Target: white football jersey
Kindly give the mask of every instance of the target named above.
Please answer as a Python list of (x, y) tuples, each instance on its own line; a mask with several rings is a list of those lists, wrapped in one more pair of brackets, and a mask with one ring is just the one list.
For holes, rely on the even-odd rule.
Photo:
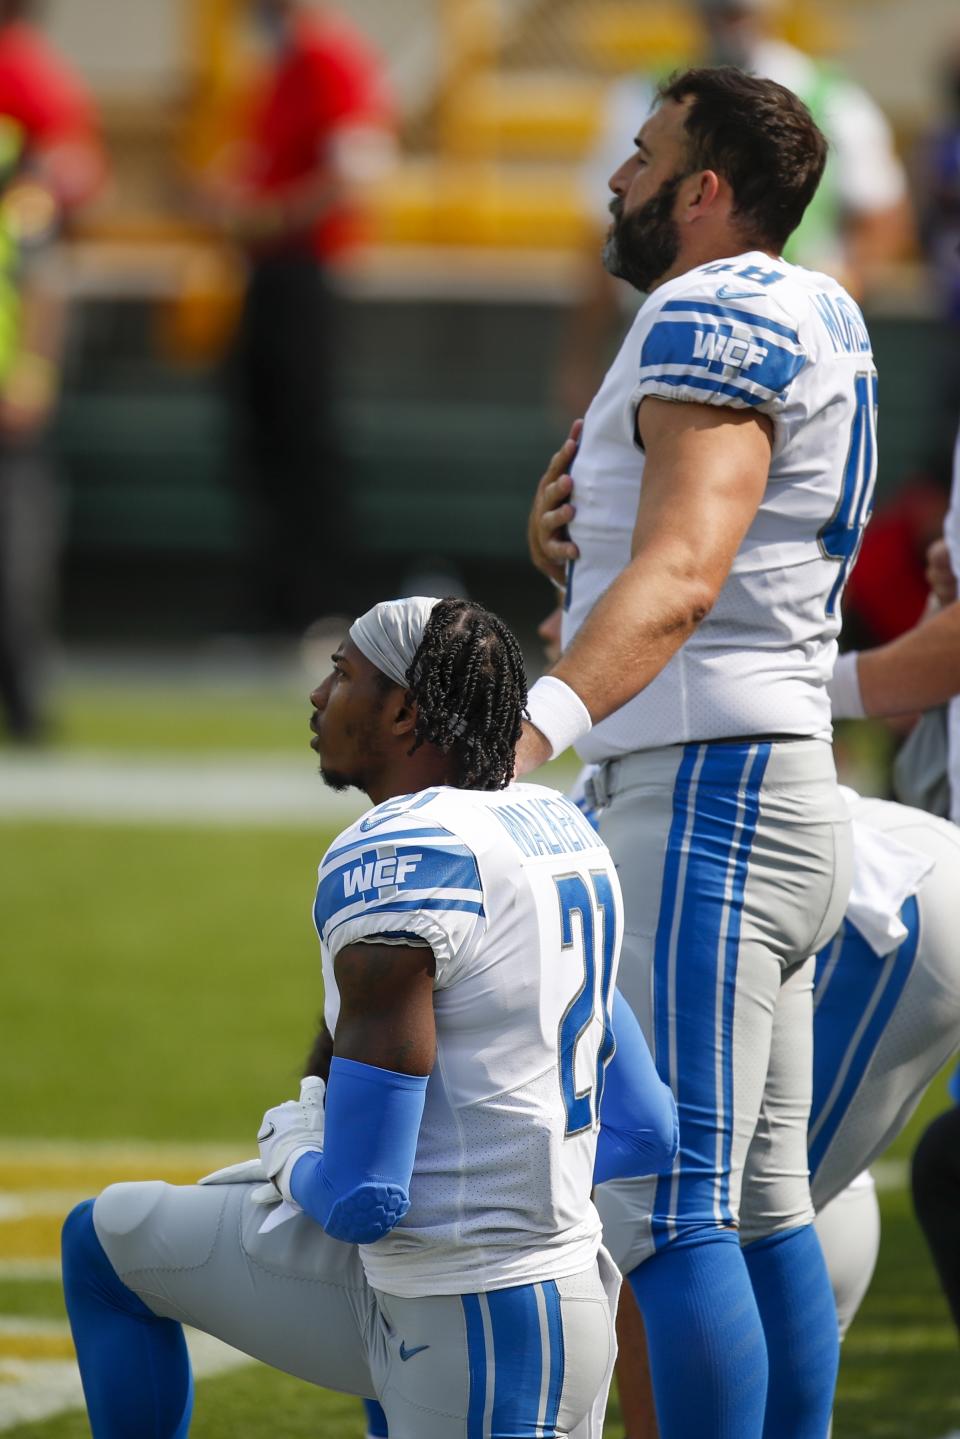
[(438, 787), (389, 801), (369, 812), (335, 840), (320, 866), (315, 918), (322, 945), (326, 1022), (334, 1036), (340, 1006), (333, 964), (342, 947), (360, 941), (430, 944), (435, 957), (436, 1063), (428, 1083), (407, 1215), (390, 1236), (360, 1249), (367, 1277), (375, 1288), (401, 1296), (474, 1292), (568, 1276), (589, 1267), (599, 1246), (600, 1222), (590, 1198), (604, 1072), (614, 1047), (610, 1017), (622, 929), (622, 904), (615, 868), (606, 848), (573, 803), (540, 785), (516, 784), (498, 793)]
[(577, 747), (582, 759), (598, 762), (635, 750), (685, 742), (768, 734), (830, 737), (830, 706), (825, 687), (835, 661), (841, 594), (872, 505), (876, 465), (877, 380), (870, 342), (861, 312), (837, 281), (754, 252), (694, 269), (661, 286), (646, 300), (588, 411), (573, 471), (576, 512), (569, 531), (581, 554), (569, 568), (562, 638), (567, 646), (596, 602), (628, 563), (645, 461), (635, 436), (636, 412), (645, 396), (757, 410), (773, 422), (774, 444), (766, 492), (713, 609), (651, 685), (592, 730)]

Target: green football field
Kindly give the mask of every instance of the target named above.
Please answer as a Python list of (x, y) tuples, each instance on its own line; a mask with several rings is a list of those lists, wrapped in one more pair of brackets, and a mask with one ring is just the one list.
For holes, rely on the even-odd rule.
[[(316, 864), (332, 833), (321, 823), (296, 828), (125, 824), (0, 819), (0, 909), (5, 963), (0, 1089), (5, 1099), (0, 1127), (0, 1411), (14, 1387), (52, 1385), (71, 1360), (55, 1266), (59, 1225), (70, 1204), (114, 1178), (157, 1173), (185, 1180), (228, 1158), (250, 1154), (263, 1108), (293, 1093), (321, 1002), (318, 954), (309, 914)], [(956, 1339), (910, 1209), (902, 1164), (925, 1120), (947, 1103), (941, 1078), (883, 1170), (884, 1243), (873, 1289), (845, 1345), (834, 1433), (837, 1439), (936, 1439), (960, 1424), (960, 1384)], [(91, 692), (75, 695), (63, 723), (72, 745), (116, 751), (234, 749), (243, 786), (242, 757), (248, 749), (293, 752), (300, 747), (305, 707), (289, 720), (290, 694), (259, 698), (263, 712), (232, 711), (221, 695), (162, 705), (149, 691), (104, 703)], [(252, 1365), (199, 1380), (193, 1433), (200, 1439), (362, 1435), (358, 1405)], [(76, 1410), (4, 1429), (17, 1439), (69, 1439), (89, 1432)], [(606, 1434), (619, 1439), (623, 1432), (614, 1411)]]

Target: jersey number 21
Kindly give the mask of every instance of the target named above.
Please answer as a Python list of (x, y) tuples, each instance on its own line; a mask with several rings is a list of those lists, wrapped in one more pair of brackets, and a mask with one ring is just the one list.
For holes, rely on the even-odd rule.
[[(581, 874), (571, 874), (555, 878), (560, 905), (562, 949), (567, 950), (576, 944), (573, 916), (578, 914), (584, 971), (582, 983), (564, 1013), (559, 1028), (559, 1061), (561, 1085), (566, 1112), (566, 1135), (571, 1136), (591, 1128), (599, 1115), (606, 1066), (615, 1050), (611, 1013), (613, 994), (613, 971), (616, 936), (616, 910), (612, 886), (608, 875), (602, 871), (590, 871), (590, 886)], [(603, 1025), (603, 1033), (596, 1057), (595, 1075), (586, 1090), (578, 1093), (575, 1070), (577, 1046), (595, 1019)]]

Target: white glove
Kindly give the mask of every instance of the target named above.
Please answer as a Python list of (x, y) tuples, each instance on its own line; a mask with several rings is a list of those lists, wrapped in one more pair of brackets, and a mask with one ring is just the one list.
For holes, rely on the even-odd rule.
[(317, 1076), (307, 1076), (301, 1082), (300, 1100), (287, 1101), (266, 1111), (258, 1136), (261, 1161), (265, 1175), (273, 1182), (279, 1192), (288, 1202), (295, 1203), (289, 1188), (289, 1178), (295, 1163), (304, 1153), (322, 1151), (324, 1132), (324, 1109), (325, 1083)]
[(259, 1157), (254, 1159), (250, 1159), (224, 1167), (200, 1178), (197, 1183), (201, 1185), (212, 1185), (257, 1182), (264, 1182), (269, 1178)]
[(201, 1185), (218, 1185), (244, 1183), (257, 1183), (258, 1187), (252, 1191), (250, 1198), (253, 1203), (261, 1205), (272, 1205), (280, 1202), (281, 1196), (264, 1169), (262, 1161), (259, 1157), (227, 1166), (203, 1177), (196, 1182)]

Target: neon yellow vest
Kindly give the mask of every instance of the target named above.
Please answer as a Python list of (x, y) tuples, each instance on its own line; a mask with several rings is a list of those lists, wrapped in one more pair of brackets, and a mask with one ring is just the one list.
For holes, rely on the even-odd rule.
[[(784, 249), (784, 258), (793, 263), (817, 265), (836, 248), (836, 241), (841, 221), (841, 207), (835, 154), (831, 145), (824, 173), (819, 186), (798, 227), (791, 236)], [(817, 63), (813, 88), (806, 94), (800, 95), (818, 126), (827, 133), (826, 121), (830, 98), (840, 77), (837, 72)]]

